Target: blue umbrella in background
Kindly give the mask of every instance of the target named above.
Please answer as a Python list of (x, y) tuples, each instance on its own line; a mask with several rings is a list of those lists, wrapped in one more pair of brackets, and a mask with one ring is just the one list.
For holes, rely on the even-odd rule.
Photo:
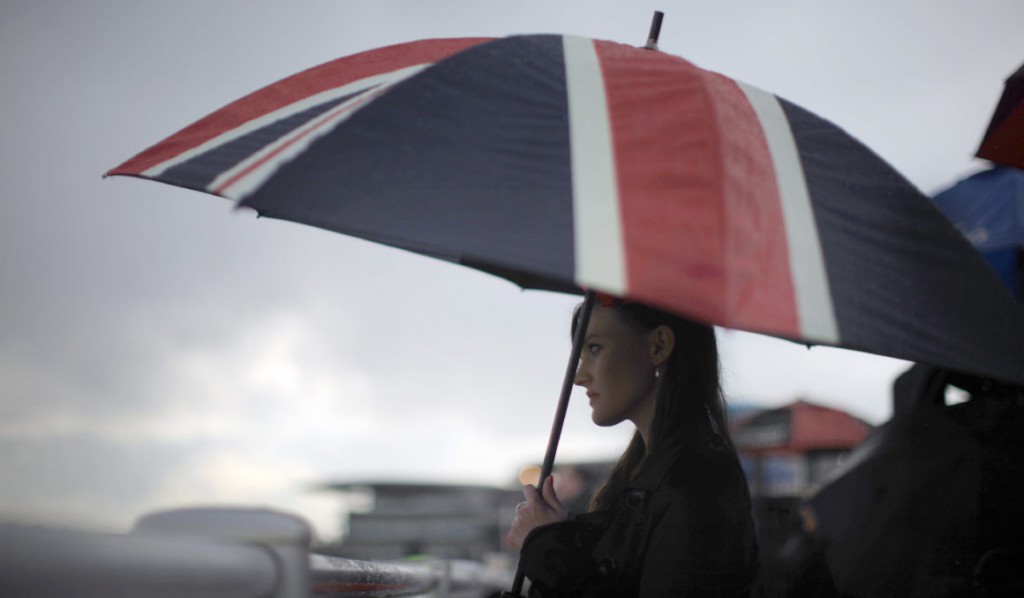
[(1024, 300), (1024, 170), (1011, 167), (996, 167), (968, 177), (934, 196), (934, 203), (957, 227), (979, 251), (1018, 298)]

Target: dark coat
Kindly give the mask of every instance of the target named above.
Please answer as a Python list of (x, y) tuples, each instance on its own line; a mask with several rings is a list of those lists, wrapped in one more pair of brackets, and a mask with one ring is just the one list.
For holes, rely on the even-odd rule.
[(525, 538), (519, 566), (531, 583), (529, 596), (747, 596), (757, 573), (757, 544), (745, 477), (736, 456), (717, 435), (703, 437), (669, 444), (651, 454), (614, 508), (579, 515), (571, 521), (538, 527)]

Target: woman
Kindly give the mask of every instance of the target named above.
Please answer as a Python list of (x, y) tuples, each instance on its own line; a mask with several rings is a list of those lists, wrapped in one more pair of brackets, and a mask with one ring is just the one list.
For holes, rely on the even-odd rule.
[[(628, 420), (637, 428), (632, 440), (603, 486), (592, 501), (588, 512), (571, 519), (556, 495), (551, 476), (539, 491), (528, 485), (505, 540), (521, 550), (520, 567), (531, 583), (530, 596), (667, 596), (747, 596), (757, 571), (757, 546), (745, 478), (728, 435), (720, 385), (718, 355), (713, 328), (639, 304), (602, 297), (592, 312), (574, 384), (586, 388), (595, 424), (609, 427)], [(575, 330), (579, 307), (572, 323)]]

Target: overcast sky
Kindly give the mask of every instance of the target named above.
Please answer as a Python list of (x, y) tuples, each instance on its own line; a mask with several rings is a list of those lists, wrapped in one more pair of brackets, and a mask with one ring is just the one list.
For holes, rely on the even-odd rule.
[[(510, 483), (519, 467), (542, 456), (569, 347), (567, 321), (577, 298), (520, 289), (482, 273), (287, 222), (256, 219), (218, 198), (136, 179), (101, 180), (101, 173), (216, 108), (284, 76), (343, 55), (418, 38), (559, 32), (643, 44), (653, 9), (666, 11), (660, 49), (788, 98), (841, 125), (881, 154), (929, 195), (984, 166), (972, 157), (1007, 76), (1024, 61), (1024, 4), (1018, 0), (699, 2), (305, 0), (301, 2), (237, 0), (177, 0), (173, 2), (19, 0), (0, 2), (0, 386), (0, 518), (123, 531), (144, 512), (176, 506), (234, 504), (277, 507), (308, 516), (329, 537), (338, 501), (306, 489), (328, 480), (393, 479)], [(848, 351), (800, 346), (746, 333), (720, 331), (730, 398), (775, 406), (799, 397), (843, 408), (875, 424), (889, 418), (891, 382), (907, 363)], [(618, 453), (630, 430), (594, 428), (584, 400), (571, 407), (559, 457), (566, 459), (606, 458)]]

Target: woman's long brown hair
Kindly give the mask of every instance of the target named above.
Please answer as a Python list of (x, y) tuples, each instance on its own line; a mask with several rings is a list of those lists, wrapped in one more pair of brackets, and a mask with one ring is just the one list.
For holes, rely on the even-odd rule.
[[(651, 446), (649, 452), (639, 433), (635, 434), (610, 474), (608, 479), (589, 504), (589, 511), (605, 509), (614, 506), (644, 460), (646, 454), (653, 452), (668, 439), (706, 433), (718, 433), (730, 450), (735, 450), (729, 437), (727, 414), (720, 381), (720, 367), (714, 327), (637, 303), (614, 300), (606, 303), (629, 325), (643, 335), (662, 325), (670, 326), (675, 335), (674, 348), (664, 369), (664, 377), (656, 401), (651, 433)], [(579, 314), (578, 306), (571, 325), (574, 332)]]

